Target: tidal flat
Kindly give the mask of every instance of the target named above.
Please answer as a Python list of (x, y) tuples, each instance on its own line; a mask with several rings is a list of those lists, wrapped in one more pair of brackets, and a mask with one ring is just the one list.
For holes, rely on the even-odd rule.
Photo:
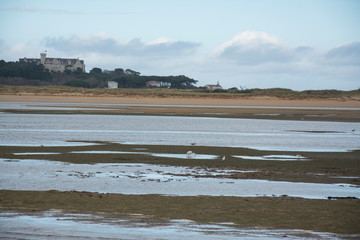
[[(37, 218), (39, 223), (54, 211), (61, 215), (73, 214), (88, 215), (87, 219), (97, 226), (104, 226), (102, 222), (96, 222), (100, 214), (107, 221), (123, 221), (136, 215), (146, 229), (135, 228), (150, 236), (156, 231), (168, 230), (161, 237), (170, 239), (196, 232), (201, 233), (192, 239), (231, 239), (236, 237), (274, 239), (286, 236), (291, 239), (355, 239), (360, 237), (360, 162), (359, 119), (358, 108), (345, 109), (261, 108), (246, 108), (147, 106), (119, 106), (115, 110), (103, 105), (93, 104), (87, 107), (75, 103), (69, 108), (62, 104), (56, 111), (53, 105), (44, 103), (31, 110), (31, 104), (19, 104), (25, 108), (11, 110), (13, 105), (3, 103), (0, 130), (3, 137), (0, 141), (1, 181), (0, 196), (1, 220), (17, 225), (24, 219)], [(192, 223), (183, 227), (172, 225), (176, 221), (187, 221)], [(198, 227), (202, 229), (221, 229), (218, 235), (212, 235), (214, 230), (193, 230)], [(54, 222), (53, 229), (65, 222)], [(34, 228), (30, 226), (18, 236)], [(40, 234), (48, 232), (45, 227)], [(224, 224), (232, 228), (223, 229)], [(158, 235), (149, 239), (158, 239)], [(126, 232), (133, 228), (128, 226)], [(175, 229), (172, 236), (171, 229)]]
[[(359, 234), (360, 209), (359, 190), (360, 182), (359, 151), (333, 153), (321, 152), (297, 152), (265, 151), (243, 148), (228, 148), (220, 147), (123, 144), (97, 141), (84, 146), (0, 146), (3, 164), (27, 164), (37, 172), (37, 176), (45, 175), (57, 183), (46, 182), (50, 189), (43, 189), (35, 182), (33, 191), (19, 190), (7, 190), (3, 185), (0, 194), (0, 204), (3, 211), (30, 211), (41, 212), (57, 209), (66, 212), (95, 214), (101, 212), (107, 216), (139, 214), (146, 216), (144, 221), (149, 223), (154, 220), (186, 219), (202, 224), (230, 222), (238, 229), (258, 228), (267, 229), (300, 229), (317, 232), (330, 232), (340, 234)], [(338, 191), (329, 192), (317, 199), (287, 195), (285, 188), (281, 193), (272, 194), (259, 191), (257, 196), (222, 196), (220, 191), (234, 186), (236, 180), (264, 180), (273, 183), (289, 182), (298, 183), (322, 184), (333, 187), (337, 186), (340, 191), (350, 189), (353, 195), (339, 195)], [(171, 194), (143, 194), (134, 192), (127, 194), (105, 192), (112, 180), (117, 181), (120, 186), (127, 179), (134, 181), (129, 188), (136, 189), (136, 185), (152, 188), (163, 184), (171, 189)], [(239, 159), (236, 155), (257, 156), (295, 156), (300, 154), (308, 161), (286, 161)], [(203, 188), (208, 188), (216, 183), (219, 187), (217, 196), (192, 194), (197, 192), (191, 187), (204, 180), (214, 180)], [(66, 185), (68, 181), (78, 183), (83, 182), (84, 186), (93, 186), (100, 183), (106, 176), (104, 188), (89, 191), (84, 188), (55, 190), (57, 185)], [(61, 163), (53, 170), (37, 168), (33, 161)], [(218, 157), (214, 159), (188, 158), (186, 154), (188, 150), (201, 154), (210, 154)], [(21, 168), (16, 168), (18, 172), (14, 175), (20, 183), (30, 183), (35, 177), (27, 179)], [(247, 192), (246, 187), (238, 185), (237, 192)], [(178, 183), (186, 183), (191, 181), (193, 185), (184, 185), (177, 190)], [(187, 196), (178, 195), (184, 186), (187, 191)], [(103, 169), (108, 164), (115, 165), (116, 169)], [(171, 154), (183, 155), (183, 158), (173, 158)], [(265, 185), (262, 191), (274, 190)], [(289, 188), (301, 190), (301, 185)], [(86, 166), (94, 166), (90, 171)], [(222, 156), (226, 156), (226, 160), (222, 161)], [(326, 199), (333, 196), (335, 200)], [(312, 192), (318, 193), (315, 187)], [(3, 178), (2, 185), (7, 181)], [(56, 178), (62, 175), (66, 178)], [(15, 174), (9, 170), (8, 174)]]

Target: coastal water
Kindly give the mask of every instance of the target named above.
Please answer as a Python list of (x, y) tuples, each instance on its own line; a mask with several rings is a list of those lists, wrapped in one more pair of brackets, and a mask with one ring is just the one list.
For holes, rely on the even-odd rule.
[(352, 122), (291, 121), (287, 120), (234, 119), (198, 117), (154, 116), (95, 115), (75, 114), (21, 114), (1, 113), (0, 118), (0, 145), (67, 145), (66, 141), (106, 141), (137, 144), (170, 145), (187, 145), (191, 143), (206, 146), (245, 147), (263, 150), (304, 151), (346, 151), (360, 149), (360, 123)]

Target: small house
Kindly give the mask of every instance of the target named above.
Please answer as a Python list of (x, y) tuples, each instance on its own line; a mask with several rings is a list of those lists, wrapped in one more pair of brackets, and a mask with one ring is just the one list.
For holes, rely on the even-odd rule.
[(158, 81), (147, 81), (146, 84), (147, 87), (161, 87), (161, 83)]
[(219, 83), (218, 81), (216, 85), (209, 84), (204, 86), (209, 90), (211, 91), (215, 90), (219, 90), (223, 89), (221, 85)]
[(114, 81), (108, 81), (108, 88), (111, 89), (118, 88), (118, 83)]

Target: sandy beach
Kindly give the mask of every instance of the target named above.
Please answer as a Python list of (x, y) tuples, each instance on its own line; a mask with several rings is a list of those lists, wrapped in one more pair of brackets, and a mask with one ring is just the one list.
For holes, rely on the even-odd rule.
[(33, 102), (66, 103), (88, 103), (111, 104), (138, 104), (161, 105), (196, 105), (219, 106), (257, 106), (290, 107), (321, 107), (344, 108), (360, 108), (360, 101), (339, 99), (321, 99), (289, 100), (272, 97), (263, 96), (255, 97), (248, 97), (228, 99), (212, 98), (196, 98), (174, 97), (171, 98), (167, 97), (162, 98), (158, 97), (109, 97), (103, 96), (99, 97), (79, 96), (47, 96), (25, 95), (0, 95), (0, 101), (5, 102)]
[[(339, 121), (356, 122), (360, 121), (360, 101), (353, 100), (333, 99), (303, 99), (289, 100), (263, 96), (252, 97), (226, 98), (164, 97), (119, 96), (115, 97), (104, 96), (92, 97), (82, 95), (78, 96), (37, 96), (32, 94), (30, 95), (0, 95), (0, 102), (2, 102), (4, 111), (16, 113), (48, 113), (67, 114), (72, 113), (81, 114), (110, 114), (129, 115), (182, 116), (228, 118), (242, 118), (263, 119), (286, 120), (327, 121)], [(30, 109), (13, 109), (10, 105), (17, 102), (20, 103), (29, 103)], [(31, 103), (35, 103), (44, 109), (31, 109)], [(70, 111), (65, 108), (70, 104), (76, 108)], [(56, 103), (56, 108), (48, 110), (55, 105)]]

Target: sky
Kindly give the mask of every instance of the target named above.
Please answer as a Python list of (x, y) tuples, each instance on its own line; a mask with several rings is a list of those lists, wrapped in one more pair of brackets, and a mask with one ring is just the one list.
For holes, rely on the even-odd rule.
[(325, 89), (353, 90), (360, 88), (360, 0), (121, 0), (0, 0), (0, 59), (7, 61), (16, 61), (20, 58), (40, 58), (40, 53), (46, 50), (48, 57), (79, 58), (85, 61), (86, 72), (97, 66), (105, 71), (119, 68), (136, 70), (143, 75), (158, 75), (162, 76), (183, 75), (198, 80), (197, 86), (220, 83), (224, 88), (289, 88), (294, 90)]

